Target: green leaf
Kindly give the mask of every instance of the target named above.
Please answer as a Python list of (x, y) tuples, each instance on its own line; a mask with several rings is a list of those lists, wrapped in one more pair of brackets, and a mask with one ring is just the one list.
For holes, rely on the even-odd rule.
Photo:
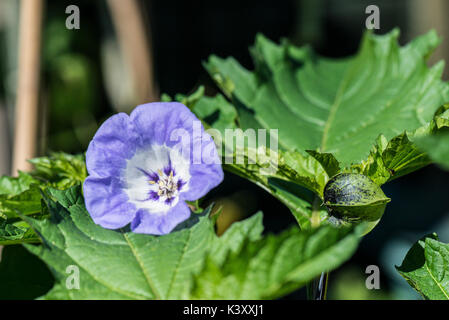
[(419, 150), (416, 143), (421, 146), (420, 141), (424, 141), (424, 146), (427, 137), (447, 131), (449, 127), (449, 104), (445, 104), (437, 110), (431, 122), (409, 133), (405, 132), (388, 141), (383, 135), (379, 136), (367, 159), (356, 165), (351, 166), (347, 171), (351, 171), (364, 174), (368, 176), (375, 182), (380, 185), (421, 168), (431, 163), (431, 160), (423, 150), (428, 150), (424, 147)]
[(226, 129), (232, 129), (237, 128), (236, 120), (237, 118), (237, 112), (233, 106), (221, 95), (218, 95), (214, 97), (203, 97), (198, 100), (194, 105), (193, 110), (197, 116), (201, 119), (203, 119), (206, 123), (211, 124), (213, 123), (213, 128), (219, 130), (223, 135)]
[(203, 269), (195, 278), (195, 284), (190, 297), (196, 299), (244, 299), (273, 299), (289, 293), (302, 286), (322, 273), (336, 268), (351, 256), (357, 247), (360, 237), (357, 230), (349, 228), (334, 228), (328, 225), (308, 232), (302, 232), (296, 227), (277, 235), (270, 235), (255, 241), (246, 241), (239, 251), (232, 252), (222, 261), (217, 261), (214, 256), (209, 256)]
[(328, 175), (329, 179), (340, 172), (340, 165), (339, 163), (331, 153), (321, 153), (316, 151), (310, 150), (306, 150), (307, 152), (308, 153), (318, 161), (324, 169)]
[[(65, 191), (50, 189), (51, 198), (45, 199), (52, 215), (51, 219), (41, 221), (27, 219), (31, 226), (42, 236), (44, 245), (38, 247), (27, 245), (27, 249), (42, 258), (49, 266), (58, 284), (44, 297), (48, 299), (177, 299), (188, 290), (191, 272), (200, 267), (204, 253), (214, 233), (210, 220), (205, 216), (199, 218), (199, 222), (192, 227), (159, 237), (122, 231), (107, 230), (93, 223), (84, 206), (84, 202), (79, 188), (74, 187)], [(68, 290), (65, 286), (66, 276), (66, 268), (72, 265), (80, 269), (80, 290)]]
[(383, 162), (388, 169), (392, 176), (396, 178), (404, 175), (430, 164), (430, 159), (415, 146), (408, 138), (407, 134), (405, 132), (391, 140), (382, 155)]
[(36, 243), (41, 242), (39, 238), (31, 228), (20, 218), (18, 214), (44, 217), (42, 213), (42, 207), (41, 202), (42, 198), (40, 188), (32, 184), (30, 188), (16, 195), (11, 196), (7, 194), (0, 195), (0, 245), (8, 245), (22, 243)]
[(15, 218), (18, 217), (17, 213), (18, 211), (25, 215), (29, 215), (38, 214), (41, 212), (41, 198), (40, 187), (34, 186), (29, 189), (17, 195), (12, 196), (4, 195), (0, 195), (0, 214), (7, 219)]
[(0, 179), (0, 195), (6, 195), (13, 196), (19, 194), (24, 191), (28, 189), (30, 185), (37, 182), (32, 176), (27, 173), (19, 171), (19, 176), (17, 177), (2, 176)]
[(41, 180), (47, 185), (60, 189), (65, 189), (84, 181), (87, 176), (87, 172), (84, 155), (73, 155), (60, 152), (51, 153), (49, 157), (42, 157), (29, 160), (34, 166), (35, 170), (31, 173), (35, 178)]
[[(382, 154), (375, 153), (373, 157), (377, 158), (375, 162), (377, 166), (374, 169), (374, 174), (369, 171), (368, 176), (373, 174), (376, 182), (380, 185), (386, 182), (402, 176), (419, 169), (431, 163), (431, 162), (427, 155), (418, 149), (416, 145), (410, 140), (406, 132), (392, 139), (381, 153)], [(378, 179), (379, 171), (381, 177)], [(373, 170), (371, 166), (369, 169)]]
[(0, 245), (4, 246), (6, 245), (10, 245), (24, 243), (39, 243), (40, 239), (36, 233), (23, 221), (17, 221), (13, 223), (9, 222), (8, 224), (7, 220), (0, 218)]
[(436, 300), (449, 300), (449, 244), (445, 244), (437, 241), (437, 236), (435, 234), (425, 237), (414, 244), (407, 254), (401, 266), (396, 267), (398, 271), (414, 289), (422, 295), (425, 299)]
[(0, 225), (0, 245), (5, 245), (21, 243), (35, 243), (40, 241), (39, 237), (35, 233), (26, 222), (22, 221), (18, 214), (36, 216), (40, 219), (46, 217), (42, 210), (42, 199), (41, 190), (44, 190), (50, 186), (60, 189), (65, 189), (84, 181), (87, 173), (83, 155), (72, 155), (64, 153), (53, 153), (48, 157), (43, 157), (30, 160), (35, 167), (34, 171), (27, 173), (19, 172), (19, 177), (9, 177), (5, 176), (0, 179), (0, 218), (2, 218)]
[(287, 43), (277, 45), (260, 36), (256, 40), (256, 50), (251, 51), (258, 67), (254, 72), (243, 69), (233, 58), (223, 59), (212, 56), (206, 65), (207, 70), (227, 96), (244, 104), (246, 108), (254, 111), (254, 117), (264, 128), (279, 128), (279, 143), (288, 150), (318, 150), (322, 153), (332, 153), (344, 167), (364, 160), (368, 155), (374, 140), (381, 134), (389, 140), (405, 131), (411, 131), (428, 123), (439, 106), (448, 100), (449, 86), (440, 80), (444, 64), (440, 63), (429, 69), (426, 65), (426, 59), (439, 43), (436, 33), (432, 32), (416, 39), (404, 47), (398, 47), (397, 40), (399, 33), (397, 29), (382, 36), (367, 33), (364, 37), (358, 53), (353, 57), (343, 60), (332, 60), (321, 57), (306, 48), (300, 49), (302, 54), (291, 55), (295, 48)]
[(175, 100), (180, 102), (190, 108), (192, 108), (198, 100), (199, 99), (204, 95), (204, 90), (205, 92), (204, 86), (201, 86), (197, 88), (197, 90), (188, 96), (181, 94), (176, 94), (175, 96)]
[(380, 186), (388, 181), (392, 175), (392, 172), (388, 169), (384, 163), (383, 158), (383, 154), (388, 146), (388, 142), (386, 138), (381, 134), (377, 139), (375, 144), (370, 152), (370, 154), (367, 159), (358, 164), (354, 165), (350, 168), (344, 171), (359, 173), (363, 174), (369, 177), (373, 181)]
[(434, 118), (432, 122), (427, 130), (433, 133), (434, 133), (440, 130), (446, 130), (446, 132), (449, 125), (449, 103), (447, 103), (443, 105), (435, 112)]
[[(196, 224), (164, 236), (159, 237), (122, 231), (107, 230), (94, 224), (87, 212), (79, 188), (72, 188), (65, 191), (49, 189), (50, 197), (45, 199), (52, 215), (50, 220), (39, 221), (32, 219), (26, 219), (30, 224), (43, 238), (43, 246), (26, 246), (29, 250), (42, 258), (50, 267), (58, 283), (44, 298), (53, 299), (176, 299), (186, 295), (189, 289), (191, 273), (200, 269), (206, 250), (215, 245), (216, 238), (211, 220), (207, 217), (209, 210), (200, 217), (196, 215), (192, 218), (198, 220)], [(236, 223), (223, 235), (221, 243), (228, 243), (216, 250), (217, 257), (226, 254), (226, 248), (236, 248), (246, 238), (258, 238), (262, 230), (261, 215), (257, 215), (242, 223)], [(69, 265), (78, 266), (80, 271), (80, 290), (69, 290), (65, 288), (66, 270)]]
[[(260, 157), (256, 158), (248, 158), (248, 155), (255, 154), (250, 151), (242, 155), (245, 160), (243, 164), (224, 164), (223, 167), (229, 171), (253, 182), (270, 193), (286, 205), (291, 211), (293, 215), (302, 229), (307, 229), (313, 226), (317, 226), (327, 217), (327, 213), (324, 207), (320, 203), (318, 195), (322, 198), (324, 187), (329, 178), (326, 172), (317, 160), (311, 156), (304, 156), (297, 152), (282, 153), (278, 158), (279, 162), (274, 166), (268, 161), (260, 161)], [(265, 172), (275, 172), (270, 175)], [(316, 196), (307, 190), (313, 191)]]
[(449, 170), (449, 132), (445, 132), (447, 133), (443, 133), (436, 135), (432, 136), (428, 136), (422, 137), (416, 141), (417, 145), (423, 150), (427, 152), (431, 159), (443, 167), (444, 169)]
[[(42, 246), (25, 245), (28, 250), (41, 258), (49, 267), (55, 278), (55, 287), (42, 298), (49, 299), (180, 299), (196, 297), (207, 297), (197, 289), (192, 293), (195, 275), (202, 273), (211, 261), (217, 265), (228, 265), (232, 256), (246, 263), (252, 259), (255, 250), (261, 253), (275, 252), (275, 256), (267, 256), (272, 266), (287, 266), (285, 277), (276, 276), (265, 292), (275, 298), (301, 286), (319, 272), (333, 269), (350, 257), (357, 245), (360, 236), (358, 232), (347, 228), (335, 229), (330, 226), (303, 233), (296, 227), (281, 236), (263, 237), (262, 213), (257, 214), (240, 222), (236, 222), (220, 237), (216, 236), (213, 226), (213, 220), (208, 217), (210, 208), (200, 215), (192, 215), (191, 220), (177, 227), (174, 232), (163, 236), (154, 236), (134, 233), (123, 230), (108, 230), (94, 224), (84, 206), (80, 188), (74, 187), (67, 190), (48, 189), (49, 196), (44, 197), (51, 214), (51, 218), (39, 221), (29, 217), (24, 218), (42, 238)], [(70, 290), (66, 288), (67, 272), (69, 266), (79, 267), (80, 290)], [(257, 276), (267, 280), (274, 276), (269, 268), (263, 267), (261, 256), (257, 256), (261, 269), (256, 268)], [(234, 299), (241, 296), (232, 291), (225, 293), (227, 299)], [(248, 283), (253, 275), (251, 270), (244, 281)], [(231, 273), (235, 272), (234, 276), (239, 277), (240, 271), (234, 269)]]
[[(225, 163), (224, 168), (252, 181), (274, 195), (290, 208), (303, 229), (311, 226), (310, 210), (303, 211), (302, 207), (311, 207), (313, 202), (294, 199), (299, 196), (293, 192), (298, 187), (290, 185), (287, 189), (272, 185), (272, 181), (285, 180), (311, 190), (321, 198), (325, 183), (333, 176), (340, 172), (362, 173), (380, 185), (418, 169), (430, 163), (429, 158), (413, 144), (416, 138), (428, 135), (449, 126), (449, 105), (437, 108), (449, 99), (449, 85), (441, 80), (442, 62), (428, 69), (426, 59), (440, 42), (434, 31), (417, 38), (407, 45), (400, 48), (397, 42), (399, 35), (398, 29), (385, 35), (365, 34), (357, 54), (352, 57), (337, 60), (321, 57), (307, 46), (298, 48), (285, 41), (279, 45), (258, 34), (255, 44), (250, 50), (256, 70), (247, 70), (234, 59), (211, 56), (205, 64), (206, 69), (228, 99), (228, 103), (219, 95), (213, 98), (202, 97), (196, 93), (192, 110), (208, 125), (223, 132), (223, 128), (260, 129), (277, 129), (279, 138), (279, 163), (276, 174), (258, 174), (260, 168), (268, 165), (248, 155), (244, 164)], [(195, 108), (199, 104), (207, 113)], [(227, 116), (219, 105), (225, 105)], [(249, 147), (242, 152), (252, 152)]]
[(226, 232), (219, 237), (214, 237), (210, 247), (208, 251), (209, 251), (215, 261), (219, 263), (223, 263), (230, 252), (239, 252), (246, 241), (255, 241), (261, 239), (263, 230), (263, 225), (262, 220), (264, 215), (260, 212), (243, 221), (235, 222), (226, 231)]
[(294, 182), (307, 188), (313, 191), (318, 195), (322, 197), (324, 187), (329, 179), (328, 174), (319, 161), (318, 162), (314, 156), (304, 156), (298, 152), (288, 151), (290, 152), (280, 153), (278, 171), (274, 174), (272, 176)]

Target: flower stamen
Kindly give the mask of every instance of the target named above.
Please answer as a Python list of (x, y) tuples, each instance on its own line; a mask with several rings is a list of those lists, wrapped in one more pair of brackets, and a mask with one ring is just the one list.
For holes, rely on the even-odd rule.
[[(161, 170), (158, 170), (159, 177), (158, 178), (158, 185), (159, 187), (157, 192), (157, 196), (165, 198), (165, 200), (170, 200), (178, 195), (178, 182), (174, 177), (173, 171), (172, 169), (168, 175), (164, 174)], [(154, 184), (156, 184), (156, 182), (150, 179), (149, 183), (153, 185)]]

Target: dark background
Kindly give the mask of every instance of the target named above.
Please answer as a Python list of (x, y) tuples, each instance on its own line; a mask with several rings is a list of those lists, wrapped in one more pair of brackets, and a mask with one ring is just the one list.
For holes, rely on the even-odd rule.
[[(395, 27), (401, 28), (400, 43), (405, 43), (415, 36), (435, 27), (442, 36), (449, 35), (449, 25), (441, 15), (449, 9), (445, 1), (431, 0), (360, 1), (355, 0), (279, 1), (258, 0), (236, 1), (183, 1), (166, 0), (162, 1), (140, 1), (152, 45), (154, 74), (159, 91), (173, 96), (178, 93), (190, 93), (200, 84), (205, 84), (208, 95), (217, 90), (201, 64), (213, 53), (221, 57), (234, 56), (244, 67), (253, 68), (248, 49), (259, 32), (276, 41), (285, 38), (298, 45), (311, 44), (322, 56), (339, 57), (355, 54), (362, 34), (365, 30), (366, 7), (372, 3), (380, 7), (380, 29), (375, 32), (383, 34)], [(42, 65), (42, 100), (47, 109), (40, 143), (42, 155), (52, 149), (70, 152), (83, 152), (99, 124), (114, 112), (131, 110), (135, 105), (116, 106), (109, 82), (107, 70), (113, 70), (116, 66), (105, 61), (106, 42), (115, 40), (113, 23), (105, 1), (72, 0), (68, 1), (48, 1), (45, 11)], [(398, 299), (417, 298), (416, 294), (396, 272), (393, 267), (400, 264), (408, 248), (419, 238), (430, 232), (437, 232), (443, 241), (449, 241), (449, 173), (431, 166), (385, 185), (384, 192), (392, 199), (381, 222), (363, 241), (355, 256), (338, 270), (330, 274), (329, 299)], [(223, 205), (229, 221), (242, 218), (259, 210), (264, 210), (266, 229), (275, 233), (295, 222), (286, 208), (272, 197), (252, 184), (228, 173), (225, 182), (210, 194), (210, 199)], [(0, 39), (0, 109), (10, 123), (15, 97), (14, 87), (11, 80), (14, 76), (16, 50), (14, 37), (17, 33), (17, 6), (14, 0), (0, 0)], [(370, 264), (379, 265), (381, 272), (381, 290), (367, 290), (364, 284), (366, 278), (365, 269)], [(65, 8), (71, 4), (79, 6), (81, 14), (81, 30), (67, 30), (64, 25), (66, 17)], [(446, 39), (431, 61), (448, 58), (449, 39)], [(297, 292), (286, 298), (303, 297), (303, 292)], [(10, 145), (4, 144), (2, 152), (10, 152)], [(11, 125), (2, 134), (11, 136)], [(8, 168), (8, 164), (3, 164), (2, 168)]]

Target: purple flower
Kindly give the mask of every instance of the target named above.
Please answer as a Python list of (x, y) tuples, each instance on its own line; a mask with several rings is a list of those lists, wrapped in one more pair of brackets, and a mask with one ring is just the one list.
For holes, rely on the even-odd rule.
[(160, 235), (169, 233), (176, 225), (190, 217), (190, 211), (185, 201), (197, 200), (223, 181), (223, 173), (218, 155), (212, 138), (205, 132), (200, 122), (189, 109), (180, 103), (169, 103), (151, 103), (138, 106), (130, 115), (119, 113), (105, 121), (96, 133), (87, 150), (86, 162), (89, 175), (83, 185), (86, 207), (94, 222), (105, 228), (114, 229), (123, 227), (131, 223), (131, 228), (134, 232)]

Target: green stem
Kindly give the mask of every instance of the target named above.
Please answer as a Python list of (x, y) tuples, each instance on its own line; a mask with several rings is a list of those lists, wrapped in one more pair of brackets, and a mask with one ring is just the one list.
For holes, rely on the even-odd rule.
[[(307, 284), (307, 300), (325, 300), (326, 298), (328, 278), (328, 272), (322, 272), (320, 276), (314, 279)], [(312, 208), (311, 223), (312, 228), (316, 228), (320, 226), (321, 222), (320, 210), (321, 204), (321, 198), (315, 195), (314, 200), (312, 204)]]
[(307, 299), (310, 300), (326, 300), (327, 290), (328, 278), (329, 274), (328, 272), (324, 272), (319, 275), (321, 276), (314, 279), (307, 284)]
[(321, 204), (321, 198), (315, 195), (312, 205), (311, 224), (312, 228), (316, 228), (320, 226), (321, 222), (320, 210)]

